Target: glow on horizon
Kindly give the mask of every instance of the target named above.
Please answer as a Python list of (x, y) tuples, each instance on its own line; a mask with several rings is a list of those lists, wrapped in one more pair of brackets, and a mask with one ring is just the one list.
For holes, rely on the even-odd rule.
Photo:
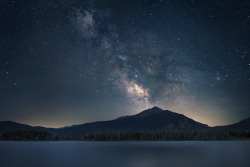
[[(218, 126), (227, 125), (235, 123), (242, 120), (234, 120), (222, 119), (226, 117), (222, 115), (215, 115), (216, 111), (212, 113), (209, 109), (205, 111), (206, 110), (200, 111), (198, 108), (197, 110), (193, 109), (191, 113), (187, 108), (183, 108), (180, 106), (177, 106), (168, 108), (160, 107), (160, 108), (164, 110), (169, 110), (173, 112), (185, 115), (185, 116), (203, 124), (206, 124), (211, 127)], [(105, 121), (112, 120), (125, 115), (118, 115), (108, 119), (102, 119), (94, 120), (96, 119), (82, 120), (74, 121), (73, 119), (71, 120), (58, 121), (53, 123), (50, 122), (52, 121), (44, 122), (41, 120), (37, 121), (34, 119), (30, 121), (24, 121), (18, 122), (34, 126), (40, 126), (48, 128), (60, 128), (68, 126), (76, 125), (93, 122), (98, 121)], [(137, 112), (127, 115), (132, 115), (137, 114), (146, 109), (142, 109), (144, 110), (137, 110)]]

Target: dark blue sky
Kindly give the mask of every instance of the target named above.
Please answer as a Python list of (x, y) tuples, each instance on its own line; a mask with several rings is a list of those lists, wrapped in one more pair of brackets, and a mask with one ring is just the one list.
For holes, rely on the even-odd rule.
[(69, 1), (63, 0), (53, 1), (47, 0), (35, 1), (17, 0), (7, 1), (1, 0), (0, 6), (0, 120), (11, 120), (34, 125), (57, 127), (99, 120), (108, 120), (124, 115), (135, 114), (142, 110), (156, 105), (162, 108), (181, 113), (198, 121), (212, 126), (233, 123), (250, 116), (250, 1), (236, 0), (179, 0), (175, 1), (159, 0), (125, 0), (121, 1), (101, 0), (73, 0)]

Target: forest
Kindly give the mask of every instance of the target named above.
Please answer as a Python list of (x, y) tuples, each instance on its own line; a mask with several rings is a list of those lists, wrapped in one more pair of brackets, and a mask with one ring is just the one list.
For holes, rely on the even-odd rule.
[(46, 131), (32, 130), (20, 130), (16, 131), (13, 131), (7, 132), (1, 135), (0, 136), (0, 140), (5, 141), (45, 141), (58, 140), (59, 138), (54, 134), (52, 134)]
[(83, 137), (83, 140), (92, 141), (191, 141), (222, 140), (250, 140), (250, 132), (238, 131), (229, 131), (211, 130), (207, 130), (199, 129), (201, 130), (197, 130), (177, 131), (172, 130), (165, 132), (127, 132), (115, 131), (97, 132), (88, 134)]
[(242, 131), (229, 131), (213, 130), (209, 130), (199, 129), (201, 130), (196, 130), (176, 131), (172, 130), (160, 132), (140, 131), (136, 132), (136, 131), (131, 132), (125, 131), (110, 130), (90, 133), (87, 134), (81, 138), (60, 137), (60, 135), (52, 134), (48, 132), (44, 131), (34, 130), (22, 130), (7, 132), (1, 135), (0, 136), (0, 140), (5, 141), (48, 141), (65, 140), (98, 141), (203, 141), (226, 140), (250, 140), (250, 132)]

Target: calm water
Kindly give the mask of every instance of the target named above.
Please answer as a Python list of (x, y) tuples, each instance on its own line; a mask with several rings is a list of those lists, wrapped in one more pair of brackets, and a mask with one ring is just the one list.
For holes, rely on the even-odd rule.
[(0, 167), (176, 167), (180, 166), (191, 167), (237, 167), (249, 167), (250, 163), (250, 142), (233, 141), (215, 142), (87, 142), (63, 141), (61, 142), (0, 142)]

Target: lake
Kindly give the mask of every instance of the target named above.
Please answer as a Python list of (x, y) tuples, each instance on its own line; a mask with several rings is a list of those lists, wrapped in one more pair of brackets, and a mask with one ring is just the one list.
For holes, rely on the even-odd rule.
[(76, 141), (56, 141), (54, 142), (0, 142), (0, 167), (176, 167), (180, 166), (191, 167), (238, 167), (249, 167), (250, 161), (250, 142), (246, 141), (187, 141), (141, 142), (98, 142)]

